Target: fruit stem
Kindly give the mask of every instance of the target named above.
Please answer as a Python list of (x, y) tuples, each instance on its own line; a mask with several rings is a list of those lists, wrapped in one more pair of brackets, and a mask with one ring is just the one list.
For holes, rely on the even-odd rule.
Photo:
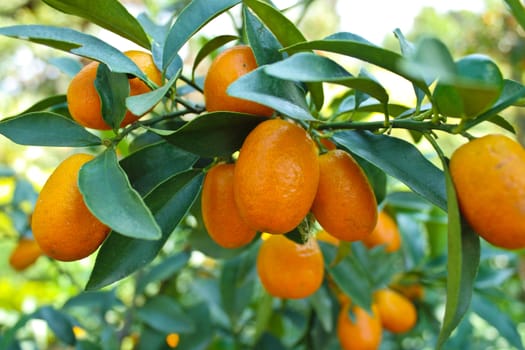
[[(408, 129), (423, 132), (434, 130), (439, 130), (454, 134), (458, 125), (452, 124), (435, 123), (432, 121), (421, 121), (402, 119), (392, 119), (390, 122), (390, 129), (397, 128)], [(367, 130), (374, 131), (385, 127), (384, 121), (358, 122), (353, 122), (343, 122), (327, 123), (319, 125), (318, 130), (350, 129), (361, 130)]]
[(188, 78), (181, 74), (179, 78), (187, 84), (192, 87), (196, 90), (202, 93), (203, 93), (203, 89), (193, 80)]

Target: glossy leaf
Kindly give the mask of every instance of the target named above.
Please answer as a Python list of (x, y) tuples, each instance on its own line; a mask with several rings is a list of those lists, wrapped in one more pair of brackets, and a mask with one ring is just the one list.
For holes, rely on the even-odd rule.
[(118, 130), (123, 119), (126, 113), (125, 101), (130, 92), (130, 88), (127, 75), (122, 73), (112, 73), (105, 64), (99, 64), (97, 69), (96, 78), (94, 82), (95, 87), (100, 98), (102, 116), (105, 122), (114, 130)]
[(227, 93), (232, 96), (249, 100), (254, 101), (272, 108), (281, 113), (295, 119), (310, 120), (314, 119), (310, 112), (304, 96), (304, 92), (293, 82), (275, 78), (264, 73), (264, 66), (242, 76), (228, 86)]
[(146, 205), (137, 191), (132, 188), (126, 175), (118, 163), (114, 149), (108, 149), (91, 161), (85, 164), (79, 171), (79, 188), (87, 206), (99, 220), (115, 231), (130, 237), (155, 240), (161, 237), (161, 231), (150, 210)]
[(188, 170), (194, 165), (198, 158), (195, 154), (190, 153), (163, 141), (151, 145), (143, 147), (120, 161), (120, 165), (126, 173), (132, 186), (136, 190), (143, 196), (170, 177)]
[(277, 62), (283, 58), (283, 54), (279, 51), (282, 47), (282, 46), (273, 34), (252, 12), (245, 7), (243, 13), (247, 39), (256, 59), (257, 64), (260, 66), (271, 63)]
[(154, 298), (150, 299), (141, 307), (136, 310), (137, 314), (140, 319), (151, 327), (167, 334), (170, 333), (189, 333), (195, 331), (195, 326), (192, 321), (187, 315), (175, 299), (164, 295), (158, 295)]
[(113, 0), (44, 0), (45, 3), (55, 8), (61, 12), (81, 17), (127, 39), (147, 49), (150, 49), (149, 39), (139, 23), (126, 9), (119, 1)]
[(197, 53), (193, 62), (192, 71), (191, 69), (192, 75), (192, 80), (194, 77), (195, 71), (198, 65), (213, 51), (231, 41), (239, 39), (239, 37), (234, 35), (221, 35), (215, 37), (207, 42), (201, 47)]
[(158, 186), (145, 197), (145, 202), (152, 211), (162, 230), (162, 237), (157, 240), (144, 240), (128, 237), (112, 232), (100, 248), (89, 280), (86, 289), (98, 289), (121, 279), (143, 267), (154, 259), (168, 238), (188, 211), (200, 191), (203, 179), (203, 172), (188, 171), (169, 178)]
[(72, 78), (80, 71), (82, 67), (82, 63), (78, 60), (74, 59), (70, 57), (53, 57), (48, 60), (48, 62), (56, 67), (61, 71), (65, 73), (68, 77)]
[(53, 332), (60, 340), (69, 345), (74, 345), (76, 341), (75, 336), (72, 329), (73, 325), (66, 315), (58, 311), (50, 306), (44, 306), (35, 313), (34, 317), (45, 320)]
[(378, 135), (368, 132), (346, 131), (341, 131), (335, 133), (333, 138), (335, 142), (350, 151), (365, 159), (391, 176), (401, 181), (416, 193), (422, 196), (432, 203), (445, 210), (447, 207), (447, 200), (443, 172), (422, 155), (418, 149), (410, 143), (398, 138), (386, 135)]
[(214, 112), (201, 115), (190, 122), (170, 135), (163, 136), (167, 142), (186, 150), (204, 157), (230, 157), (232, 153), (239, 150), (246, 136), (252, 130), (261, 122), (267, 119), (266, 118), (249, 115), (230, 112)]
[(94, 146), (102, 144), (100, 138), (92, 134), (74, 121), (59, 114), (51, 112), (32, 112), (9, 118), (0, 121), (0, 133), (14, 142), (22, 145), (45, 146), (70, 147), (77, 147)]
[(175, 58), (182, 46), (199, 30), (206, 24), (215, 17), (241, 2), (241, 0), (216, 0), (211, 2), (207, 0), (192, 0), (183, 10), (176, 19), (168, 34), (164, 44), (163, 63), (163, 68), (168, 67)]
[(142, 80), (147, 80), (146, 76), (137, 66), (134, 62), (119, 50), (98, 38), (69, 28), (40, 25), (17, 25), (0, 28), (0, 35), (3, 35), (27, 40), (91, 59), (96, 60), (105, 64), (109, 67), (112, 72), (124, 73), (128, 73), (140, 78)]
[(172, 77), (166, 84), (159, 88), (146, 93), (127, 97), (125, 103), (127, 107), (133, 114), (138, 115), (142, 115), (146, 113), (156, 106), (168, 92), (175, 82), (180, 75), (180, 71), (175, 74)]
[(56, 96), (51, 96), (44, 99), (34, 104), (27, 109), (18, 115), (27, 114), (33, 112), (39, 112), (47, 110), (52, 111), (56, 108), (62, 108), (67, 105), (67, 100), (66, 95), (54, 95)]
[(172, 276), (178, 272), (188, 263), (190, 256), (188, 252), (183, 251), (173, 255), (167, 258), (160, 263), (152, 267), (137, 279), (135, 294), (142, 294), (147, 286), (151, 283), (165, 280)]

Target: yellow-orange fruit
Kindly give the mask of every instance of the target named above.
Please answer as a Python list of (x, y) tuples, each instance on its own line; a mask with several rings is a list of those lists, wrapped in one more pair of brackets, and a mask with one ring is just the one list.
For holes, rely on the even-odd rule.
[(503, 135), (487, 135), (460, 146), (452, 155), (450, 162), (450, 171), (456, 190), (460, 208), (462, 213), (474, 230), (487, 241), (496, 246), (508, 249), (519, 249), (525, 247), (525, 151), (522, 146), (513, 140)]
[[(97, 62), (91, 62), (80, 70), (70, 83), (67, 92), (67, 96), (68, 108), (71, 115), (79, 124), (89, 128), (101, 130), (108, 130), (112, 128), (104, 121), (101, 110), (101, 102), (98, 93), (94, 84), (99, 63)], [(140, 51), (131, 50), (124, 53), (128, 57), (142, 70), (151, 81), (158, 85), (162, 85), (162, 74), (155, 66), (152, 56), (148, 53)], [(150, 91), (150, 89), (144, 82), (137, 78), (129, 79), (130, 91), (130, 96), (142, 94)], [(142, 116), (137, 116), (127, 111), (123, 120), (120, 126), (123, 127), (139, 119)]]
[(241, 148), (234, 174), (234, 194), (237, 207), (241, 216), (249, 226), (261, 232), (276, 234), (286, 233), (298, 226), (308, 213), (316, 193), (319, 179), (319, 168), (316, 145), (305, 130), (294, 123), (279, 119), (271, 119), (261, 123), (247, 136)]
[(255, 236), (257, 231), (249, 227), (241, 218), (236, 207), (233, 194), (233, 180), (235, 164), (218, 164), (209, 170), (205, 178), (202, 191), (201, 205), (204, 224), (211, 238), (219, 245), (226, 248), (238, 248), (252, 241)]
[(179, 344), (180, 339), (180, 335), (177, 333), (169, 333), (166, 337), (166, 339), (165, 339), (168, 346), (168, 347), (172, 348), (176, 348)]
[(320, 174), (318, 188), (311, 210), (323, 229), (333, 236), (344, 241), (354, 241), (361, 240), (372, 232), (377, 222), (377, 205), (374, 193), (366, 176), (361, 168), (351, 155), (345, 151), (336, 149), (323, 154), (319, 156), (319, 162)]
[(32, 217), (32, 228), (35, 239), (45, 254), (52, 258), (63, 261), (71, 261), (81, 259), (88, 256), (96, 250), (104, 240), (109, 232), (109, 228), (98, 220), (88, 209), (78, 188), (78, 174), (81, 167), (94, 156), (80, 153), (71, 156), (63, 161), (50, 176), (42, 189), (37, 200)]
[(381, 322), (376, 305), (372, 305), (372, 314), (357, 306), (353, 306), (352, 309), (354, 320), (351, 319), (349, 313), (351, 303), (344, 303), (339, 313), (337, 324), (337, 335), (343, 350), (378, 350), (381, 343), (382, 337), (382, 331)]
[(316, 237), (318, 241), (321, 241), (332, 244), (333, 245), (338, 246), (340, 242), (339, 240), (324, 230), (320, 230), (317, 234)]
[(18, 271), (24, 270), (36, 262), (37, 259), (43, 254), (41, 249), (34, 239), (26, 238), (21, 238), (15, 247), (12, 251), (9, 258), (9, 263), (12, 268)]
[(374, 292), (374, 301), (377, 307), (383, 328), (388, 330), (393, 333), (404, 333), (410, 331), (415, 325), (417, 321), (417, 312), (415, 307), (411, 300), (399, 293), (390, 289), (382, 289)]
[(248, 46), (242, 45), (238, 45), (225, 50), (215, 58), (210, 66), (205, 78), (203, 90), (207, 112), (218, 111), (229, 111), (259, 115), (264, 116), (270, 116), (274, 113), (272, 109), (263, 105), (247, 100), (234, 97), (227, 94), (227, 90), (228, 86), (240, 77), (248, 73), (257, 68), (257, 64), (252, 49)]
[(389, 214), (381, 210), (378, 215), (377, 224), (372, 233), (366, 237), (362, 240), (363, 244), (369, 248), (376, 247), (374, 246), (384, 245), (387, 252), (394, 252), (399, 250), (401, 246), (401, 235), (399, 231), (396, 223)]
[(276, 297), (285, 298), (296, 299), (308, 297), (317, 291), (320, 287), (322, 283), (324, 275), (324, 263), (322, 254), (318, 244), (315, 238), (310, 238), (305, 244), (299, 244), (289, 239), (283, 235), (271, 235), (262, 242), (257, 258), (257, 272), (262, 284), (268, 293)]

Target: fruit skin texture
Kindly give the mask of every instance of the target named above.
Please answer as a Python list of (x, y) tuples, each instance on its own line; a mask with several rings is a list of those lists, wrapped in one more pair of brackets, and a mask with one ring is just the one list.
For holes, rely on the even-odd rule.
[(210, 236), (216, 243), (225, 248), (237, 248), (247, 244), (252, 241), (257, 232), (246, 224), (240, 216), (234, 201), (233, 190), (233, 180), (235, 165), (222, 163), (215, 166), (208, 171), (205, 178), (202, 191), (201, 203), (203, 219), (206, 228)]
[(461, 212), (474, 230), (487, 241), (496, 246), (508, 249), (517, 249), (525, 247), (525, 176), (525, 151), (520, 144), (503, 135), (490, 134), (464, 144), (457, 149), (451, 156), (450, 165), (451, 176), (455, 186)]
[(248, 46), (242, 45), (238, 45), (225, 50), (216, 57), (211, 64), (205, 79), (203, 91), (205, 100), (206, 108), (208, 112), (219, 111), (229, 111), (253, 114), (263, 116), (270, 116), (274, 113), (272, 109), (263, 105), (250, 101), (234, 97), (227, 94), (227, 90), (228, 86), (240, 77), (257, 68), (257, 64), (252, 49)]
[[(100, 130), (108, 130), (112, 128), (104, 121), (101, 111), (101, 101), (94, 84), (99, 63), (97, 62), (91, 62), (83, 68), (70, 82), (67, 92), (67, 96), (68, 108), (74, 120), (85, 127)], [(162, 74), (156, 67), (152, 57), (149, 53), (131, 50), (124, 53), (127, 56), (157, 85), (162, 85)], [(130, 96), (142, 94), (150, 91), (150, 88), (138, 78), (129, 79), (130, 91)], [(123, 127), (141, 118), (133, 114), (128, 110), (120, 126)]]
[(377, 306), (381, 322), (383, 328), (397, 334), (410, 331), (415, 325), (417, 321), (417, 312), (415, 306), (409, 299), (395, 291), (388, 289), (382, 289), (374, 292), (374, 301)]
[(399, 250), (401, 246), (401, 236), (396, 223), (386, 212), (380, 211), (378, 215), (377, 224), (372, 233), (363, 239), (363, 244), (369, 248), (381, 245), (385, 245), (385, 251), (391, 253)]
[(382, 331), (381, 322), (376, 305), (372, 305), (372, 315), (360, 307), (356, 306), (352, 307), (354, 321), (350, 318), (349, 313), (351, 303), (345, 303), (339, 313), (337, 324), (337, 335), (343, 350), (375, 350), (379, 348), (382, 338)]
[(100, 222), (87, 208), (78, 187), (78, 174), (82, 165), (94, 158), (92, 155), (78, 153), (71, 156), (63, 161), (50, 176), (42, 189), (37, 200), (32, 217), (32, 228), (35, 239), (45, 254), (52, 258), (63, 261), (69, 261), (78, 260), (88, 256), (96, 250), (104, 240), (109, 232), (109, 228)]
[(294, 299), (298, 299), (308, 297), (317, 291), (322, 283), (324, 275), (324, 261), (318, 244), (315, 238), (310, 238), (305, 244), (299, 244), (290, 240), (283, 235), (271, 235), (262, 242), (257, 258), (257, 273), (263, 285), (268, 293), (276, 297)]
[(317, 151), (317, 147), (306, 131), (296, 124), (280, 119), (272, 119), (260, 123), (246, 138), (241, 148), (234, 172), (234, 194), (237, 207), (241, 216), (248, 225), (258, 231), (276, 234), (286, 233), (298, 226), (308, 213), (316, 193), (319, 179), (319, 169)]
[(377, 222), (377, 205), (374, 193), (362, 169), (349, 153), (337, 149), (325, 153), (319, 156), (320, 177), (317, 192), (311, 210), (323, 229), (333, 236), (344, 241), (353, 241), (362, 240), (372, 232)]
[(12, 268), (18, 271), (23, 271), (34, 263), (43, 254), (41, 249), (37, 242), (33, 239), (27, 238), (21, 238), (11, 253), (9, 259), (9, 263)]

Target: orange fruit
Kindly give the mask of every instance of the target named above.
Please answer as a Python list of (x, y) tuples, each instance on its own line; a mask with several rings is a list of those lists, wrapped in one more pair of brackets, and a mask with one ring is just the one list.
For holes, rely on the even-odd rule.
[(382, 338), (382, 329), (377, 307), (372, 304), (372, 314), (357, 306), (352, 306), (353, 319), (350, 318), (349, 311), (352, 303), (344, 303), (337, 319), (337, 335), (343, 350), (375, 350), (379, 348)]
[(401, 246), (401, 236), (396, 223), (386, 212), (380, 210), (377, 220), (377, 224), (372, 233), (366, 237), (362, 240), (363, 244), (369, 248), (381, 245), (385, 245), (385, 250), (388, 252), (394, 252), (399, 250)]
[(178, 333), (169, 333), (166, 337), (166, 342), (169, 348), (175, 348), (179, 345), (180, 337)]
[(391, 285), (390, 287), (400, 293), (406, 297), (411, 300), (421, 300), (424, 298), (425, 290), (424, 292), (424, 287), (421, 285), (416, 283), (412, 284), (403, 284), (399, 283), (397, 284)]
[(525, 151), (521, 145), (506, 136), (493, 134), (484, 136), (462, 145), (452, 155), (450, 161), (450, 173), (456, 189), (460, 210), (475, 232), (492, 244), (499, 247), (509, 249), (525, 248), (525, 176)]
[(337, 246), (339, 245), (339, 240), (324, 230), (320, 230), (317, 234), (316, 237), (318, 241), (322, 241)]
[(222, 163), (215, 166), (210, 169), (206, 175), (203, 186), (202, 192), (201, 203), (203, 219), (205, 226), (211, 238), (219, 245), (226, 248), (237, 248), (247, 244), (252, 241), (255, 236), (257, 231), (249, 227), (242, 219), (239, 214), (234, 201), (233, 188), (233, 181), (235, 165)]
[[(70, 83), (67, 92), (67, 98), (68, 108), (72, 118), (84, 127), (101, 130), (108, 130), (112, 128), (104, 121), (101, 110), (101, 103), (100, 98), (94, 84), (99, 63), (97, 62), (91, 62), (80, 70)], [(145, 52), (132, 50), (124, 53), (144, 72), (149, 79), (159, 86), (162, 85), (162, 74), (156, 67), (150, 54)], [(150, 88), (137, 77), (129, 79), (130, 91), (130, 96), (142, 94), (150, 91)], [(137, 116), (127, 111), (123, 120), (120, 126), (123, 127), (139, 119), (142, 116)]]
[(18, 271), (24, 270), (33, 264), (43, 254), (41, 249), (34, 239), (26, 238), (21, 238), (15, 247), (12, 251), (9, 258), (9, 263), (12, 268)]
[(268, 293), (276, 297), (285, 298), (296, 299), (308, 297), (317, 291), (320, 287), (322, 283), (324, 275), (324, 263), (321, 251), (315, 238), (310, 238), (305, 244), (299, 244), (289, 239), (283, 235), (272, 235), (262, 242), (257, 258), (257, 272), (262, 284)]
[(415, 325), (417, 321), (417, 312), (415, 307), (411, 300), (399, 293), (390, 289), (382, 289), (374, 292), (374, 301), (377, 307), (383, 328), (388, 330), (393, 333), (404, 333), (410, 331)]
[(327, 138), (322, 138), (321, 137), (320, 142), (326, 149), (327, 150), (335, 150), (337, 147), (335, 143), (329, 139)]
[(272, 119), (260, 123), (246, 138), (241, 148), (234, 172), (234, 191), (235, 201), (240, 214), (247, 224), (258, 231), (276, 234), (286, 233), (298, 226), (308, 213), (316, 193), (319, 176), (319, 169), (316, 145), (305, 130), (294, 123), (280, 119)]
[(238, 98), (228, 95), (227, 90), (228, 86), (240, 77), (248, 73), (257, 68), (257, 64), (252, 49), (248, 46), (242, 45), (238, 45), (225, 50), (216, 57), (211, 64), (205, 78), (203, 90), (207, 112), (218, 111), (230, 111), (265, 116), (270, 116), (274, 113), (272, 109), (258, 103)]
[(333, 236), (344, 241), (354, 241), (363, 239), (371, 233), (376, 225), (377, 219), (377, 205), (374, 193), (366, 176), (358, 164), (350, 154), (342, 150), (335, 149), (319, 156), (320, 177), (317, 192), (311, 210), (320, 225)]
[(100, 222), (88, 209), (78, 188), (78, 174), (81, 167), (87, 162), (93, 159), (92, 155), (78, 153), (71, 156), (63, 161), (50, 176), (42, 189), (36, 202), (32, 218), (32, 228), (35, 239), (45, 254), (57, 260), (66, 261), (78, 260), (88, 256), (96, 250), (104, 240), (109, 232), (109, 228)]

